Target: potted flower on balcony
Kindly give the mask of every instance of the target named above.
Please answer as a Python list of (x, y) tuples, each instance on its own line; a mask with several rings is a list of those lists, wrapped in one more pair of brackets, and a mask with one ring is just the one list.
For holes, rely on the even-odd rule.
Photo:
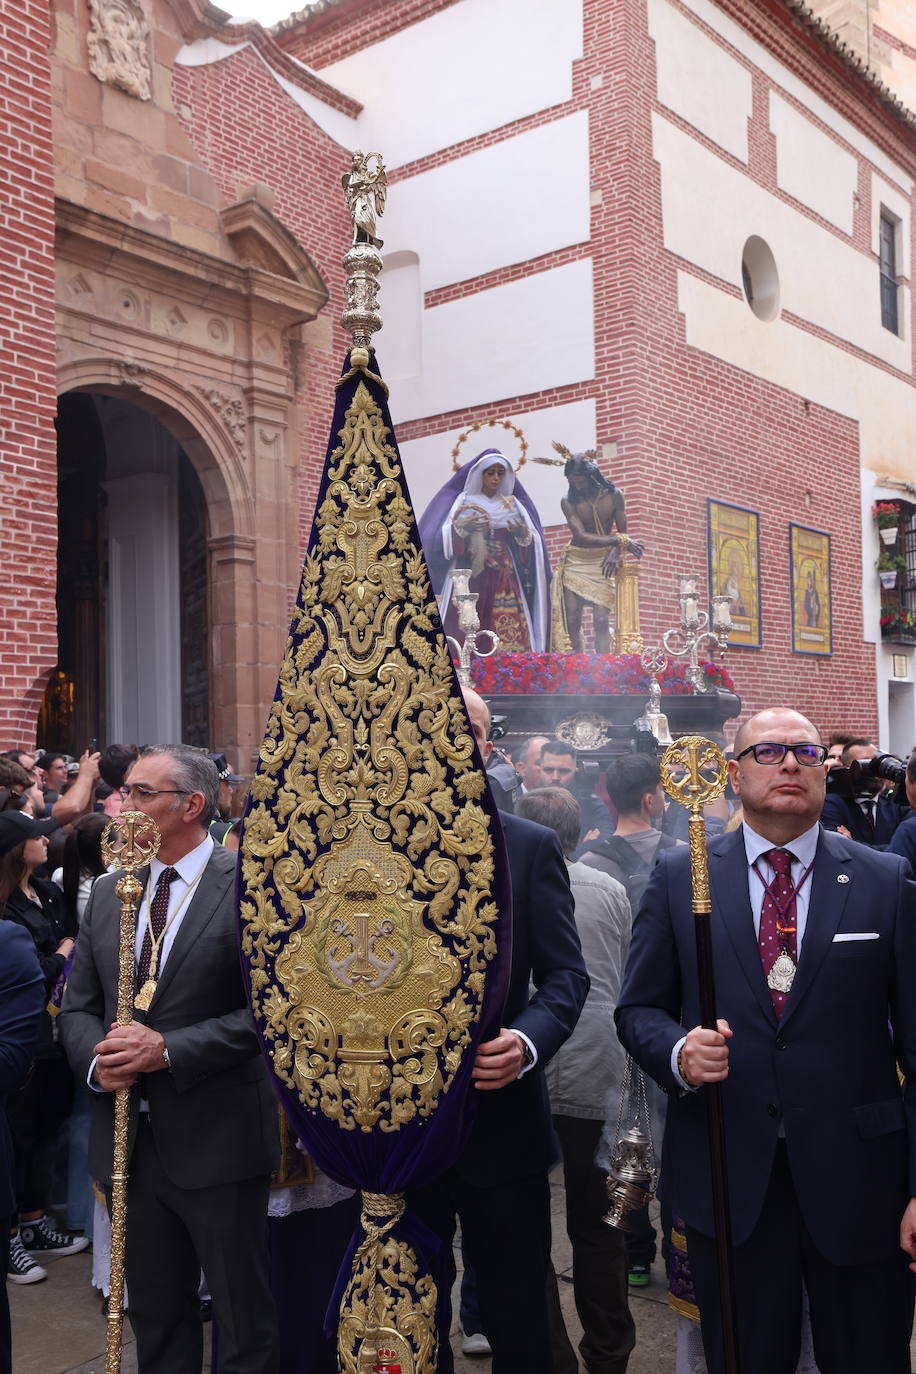
[(889, 589), (895, 587), (899, 575), (904, 575), (907, 570), (906, 560), (901, 554), (893, 553), (883, 548), (879, 554), (876, 564), (882, 588)]
[(899, 524), (899, 504), (894, 502), (879, 501), (872, 506), (872, 513), (878, 528), (881, 539), (887, 545), (891, 545), (896, 542)]
[(916, 615), (898, 605), (884, 608), (880, 618), (881, 637), (887, 640), (908, 643), (916, 642)]

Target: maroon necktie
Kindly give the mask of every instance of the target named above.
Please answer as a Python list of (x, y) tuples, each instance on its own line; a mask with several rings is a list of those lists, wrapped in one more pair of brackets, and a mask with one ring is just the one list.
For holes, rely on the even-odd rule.
[[(180, 876), (175, 868), (167, 867), (160, 874), (150, 910), (153, 939), (161, 936), (165, 928), (168, 911), (170, 885), (173, 879)], [(153, 947), (149, 924), (147, 924), (143, 939), (138, 969), (138, 985), (141, 989), (149, 978)], [(160, 947), (157, 965), (157, 979), (162, 970), (162, 951)]]
[[(796, 960), (796, 889), (791, 877), (791, 865), (794, 856), (786, 849), (771, 849), (765, 855), (774, 872), (774, 878), (765, 888), (760, 918), (758, 942), (764, 974), (768, 975), (781, 952), (786, 951), (794, 964)], [(784, 1009), (787, 993), (770, 988), (773, 1005), (778, 1019)]]

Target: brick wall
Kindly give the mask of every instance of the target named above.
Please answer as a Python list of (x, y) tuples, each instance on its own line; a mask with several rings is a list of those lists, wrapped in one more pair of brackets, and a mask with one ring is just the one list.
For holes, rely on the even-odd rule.
[(267, 183), (276, 193), (274, 212), (309, 253), (329, 287), (330, 299), (319, 320), (309, 325), (295, 361), (298, 387), (298, 461), (301, 474), (300, 501), (300, 541), (303, 548), (309, 532), (334, 402), (334, 388), (348, 343), (338, 320), (343, 307), (344, 274), (341, 261), (350, 240), (350, 228), (340, 178), (349, 166), (349, 156), (282, 92), (257, 55), (247, 48), (226, 59), (206, 66), (174, 68), (174, 101), (189, 134), (227, 203), (234, 201), (241, 189), (255, 182)]
[(0, 749), (34, 743), (35, 720), (46, 680), (56, 661), (56, 480), (53, 264), (54, 234), (50, 80), (48, 64), (49, 21), (47, 0), (19, 0), (0, 9), (0, 106), (3, 110), (4, 138), (0, 147), (0, 294), (4, 303), (0, 340), (0, 501), (3, 512), (4, 553), (0, 578)]
[(170, 5), (158, 3), (151, 9), (151, 100), (143, 101), (95, 78), (87, 68), (89, 8), (84, 0), (53, 0), (54, 15), (53, 74), (55, 117), (54, 133), (57, 195), (72, 202), (213, 256), (231, 257), (220, 225), (217, 189), (214, 180), (173, 109), (172, 64), (184, 41), (177, 18)]
[[(676, 294), (676, 271), (696, 271), (664, 248), (659, 173), (652, 156), (650, 118), (656, 108), (654, 51), (640, 0), (625, 0), (611, 26), (601, 0), (587, 0), (583, 79), (603, 76), (603, 85), (591, 95), (592, 187), (603, 190), (602, 204), (593, 207), (592, 236), (595, 266), (598, 438), (617, 442), (614, 475), (627, 492), (631, 528), (648, 543), (642, 595), (644, 630), (654, 639), (676, 620), (676, 575), (696, 571), (707, 587), (707, 497), (757, 510), (760, 516), (761, 620), (763, 648), (731, 647), (726, 660), (748, 713), (772, 703), (788, 703), (808, 714), (825, 730), (849, 724), (870, 734), (876, 730), (874, 649), (862, 641), (860, 491), (860, 461), (857, 425), (686, 345)], [(831, 533), (834, 653), (830, 660), (793, 654), (788, 543), (790, 521)], [(749, 136), (751, 177), (776, 195), (775, 164), (764, 99), (755, 98)]]

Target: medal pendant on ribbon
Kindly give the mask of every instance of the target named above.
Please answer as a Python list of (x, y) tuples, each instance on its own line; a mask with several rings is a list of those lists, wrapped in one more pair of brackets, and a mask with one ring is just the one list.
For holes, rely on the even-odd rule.
[(767, 976), (767, 985), (770, 989), (781, 993), (788, 994), (792, 986), (796, 970), (796, 965), (789, 954), (784, 950), (778, 955)]
[(134, 1006), (138, 1009), (144, 1011), (148, 1011), (152, 1001), (157, 985), (154, 980), (148, 978), (134, 998)]

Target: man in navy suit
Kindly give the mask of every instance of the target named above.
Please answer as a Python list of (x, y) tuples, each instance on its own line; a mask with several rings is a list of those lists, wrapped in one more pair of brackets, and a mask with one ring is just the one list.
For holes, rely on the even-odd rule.
[[(686, 849), (664, 850), (650, 880), (634, 928), (629, 962), (616, 1015), (620, 1038), (643, 1068), (668, 1091), (669, 1105), (662, 1164), (662, 1196), (684, 1219), (710, 1374), (723, 1371), (704, 1085), (722, 1083), (742, 1374), (794, 1374), (799, 1353), (803, 1279), (809, 1297), (815, 1354), (820, 1374), (909, 1374), (914, 1282), (901, 1248), (916, 1260), (916, 890), (906, 862), (821, 829), (826, 753), (811, 722), (793, 711), (775, 708), (753, 717), (738, 733), (729, 775), (744, 808), (744, 827), (709, 842), (711, 925), (719, 1030), (701, 1029), (689, 859)], [(906, 1078), (901, 1091), (897, 1062)]]
[[(12, 1215), (16, 1208), (12, 1146), (6, 1118), (6, 1097), (21, 1085), (28, 1073), (40, 1015), (45, 1003), (44, 979), (33, 942), (26, 930), (12, 922), (0, 921), (0, 1235), (9, 1239), (9, 1227), (1, 1220)], [(0, 1374), (11, 1374), (10, 1326), (8, 1301), (5, 1282), (0, 1299)]]
[[(543, 1068), (573, 1031), (589, 987), (573, 913), (573, 902), (561, 846), (552, 829), (500, 812), (510, 863), (513, 911), (511, 976), (499, 1035), (479, 1046), (473, 1072), (478, 1099), (475, 1123), (458, 1163), (436, 1182), (411, 1194), (411, 1208), (435, 1230), (447, 1248), (447, 1263), (454, 1278), (452, 1250), (456, 1214), (461, 1219), (464, 1250), (476, 1271), (482, 1323), (493, 1352), (492, 1374), (552, 1374), (551, 1334), (544, 1297), (550, 1256), (549, 1169), (556, 1156)], [(463, 697), (484, 764), (491, 752), (489, 709), (478, 695), (466, 689)], [(445, 1322), (440, 1329), (439, 1374), (450, 1374), (454, 1366)]]

